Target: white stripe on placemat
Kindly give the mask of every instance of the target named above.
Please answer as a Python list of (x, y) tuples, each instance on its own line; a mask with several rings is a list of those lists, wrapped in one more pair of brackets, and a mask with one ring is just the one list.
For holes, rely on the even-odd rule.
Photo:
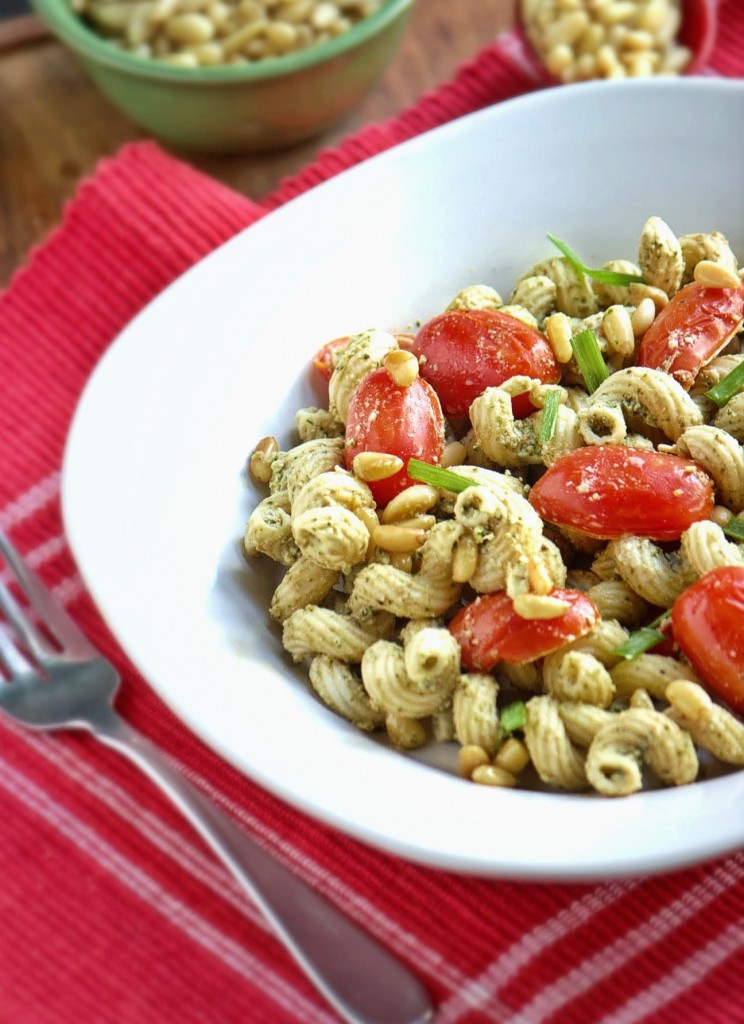
[(639, 954), (663, 940), (676, 928), (703, 909), (733, 884), (744, 877), (744, 864), (730, 860), (721, 863), (698, 882), (655, 913), (652, 917), (603, 948), (539, 993), (516, 1015), (506, 1020), (500, 1020), (498, 1024), (522, 1024), (526, 1019), (532, 1024), (540, 1024), (577, 997), (622, 968)]
[(58, 495), (61, 475), (59, 471), (54, 471), (45, 478), (35, 484), (4, 507), (0, 512), (0, 530), (5, 532), (18, 523), (31, 516), (42, 507), (55, 499)]
[(245, 946), (231, 940), (117, 851), (107, 840), (50, 799), (43, 790), (21, 773), (0, 762), (0, 787), (55, 829), (102, 870), (110, 874), (153, 911), (160, 914), (198, 945), (271, 999), (295, 1020), (322, 1024), (337, 1024), (336, 1016), (319, 1008), (281, 978), (267, 962), (251, 955)]
[(531, 962), (541, 956), (545, 950), (566, 939), (573, 931), (584, 926), (596, 915), (626, 896), (642, 883), (640, 879), (610, 883), (596, 887), (561, 910), (552, 917), (529, 930), (518, 939), (483, 971), (441, 1006), (436, 1024), (452, 1024), (474, 1008), (501, 1023), (513, 1010), (498, 997), (498, 991)]
[[(622, 968), (638, 955), (667, 937), (671, 931), (699, 912), (744, 876), (744, 863), (729, 860), (719, 864), (699, 881), (658, 911), (649, 919), (602, 948), (551, 984), (534, 994), (532, 1000), (519, 1010), (505, 1017), (502, 1009), (497, 1012), (491, 1001), (506, 982), (511, 972), (501, 970), (502, 956), (487, 969), (493, 983), (476, 1004), (485, 1017), (501, 1024), (542, 1024), (574, 1000)], [(444, 1014), (438, 1024), (455, 1020), (460, 1015)]]
[[(595, 1024), (635, 1024), (666, 1005), (701, 981), (705, 976), (732, 956), (741, 951), (744, 946), (744, 924), (736, 921), (683, 961), (677, 964), (663, 977), (629, 1000), (625, 1004), (601, 1019)], [(740, 1002), (740, 995), (734, 990), (732, 999)]]

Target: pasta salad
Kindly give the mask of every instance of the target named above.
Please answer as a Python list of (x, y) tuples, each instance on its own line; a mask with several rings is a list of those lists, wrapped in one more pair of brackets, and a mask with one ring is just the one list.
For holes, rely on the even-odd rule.
[(744, 306), (742, 275), (727, 239), (717, 230), (678, 236), (659, 216), (643, 224), (635, 259), (616, 258), (592, 270), (563, 241), (548, 235), (553, 252), (518, 278), (506, 300), (489, 284), (467, 286), (440, 312), (411, 332), (373, 328), (328, 342), (315, 354), (312, 371), (328, 381), (328, 402), (296, 413), (297, 445), (283, 451), (274, 437), (260, 439), (248, 461), (250, 476), (269, 491), (249, 517), (243, 541), (246, 557), (266, 557), (286, 568), (268, 609), (290, 657), (307, 665), (310, 685), (326, 706), (361, 730), (384, 732), (394, 746), (408, 751), (435, 742), (457, 744), (460, 775), (473, 782), (496, 787), (537, 785), (623, 797), (649, 786), (690, 784), (716, 765), (744, 765), (744, 547), (744, 356), (740, 345)]

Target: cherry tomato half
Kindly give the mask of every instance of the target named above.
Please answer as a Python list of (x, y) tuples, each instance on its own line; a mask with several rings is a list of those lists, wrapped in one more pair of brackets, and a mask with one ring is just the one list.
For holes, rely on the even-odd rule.
[(671, 622), (675, 640), (709, 690), (722, 699), (737, 713), (744, 713), (744, 593), (744, 566), (725, 566), (711, 570), (683, 592), (677, 599), (672, 609)]
[(699, 370), (719, 353), (741, 326), (744, 318), (744, 285), (733, 289), (706, 288), (694, 282), (681, 289), (661, 311), (643, 336), (637, 355), (637, 365), (666, 371), (686, 389), (691, 387)]
[(470, 671), (490, 671), (500, 660), (512, 664), (521, 664), (533, 661), (546, 655), (590, 631), (599, 619), (599, 612), (592, 600), (579, 590), (554, 589), (550, 595), (569, 603), (569, 608), (562, 616), (551, 619), (529, 620), (521, 617), (514, 611), (512, 599), (503, 591), (482, 595), (459, 611), (450, 622), (449, 630), (461, 646), (463, 668)]
[(542, 518), (549, 522), (593, 537), (611, 539), (629, 533), (661, 541), (678, 539), (693, 522), (709, 518), (714, 504), (714, 486), (712, 480), (693, 461), (670, 454), (621, 446), (603, 445), (579, 448), (557, 459), (531, 489), (529, 501)]
[[(421, 374), (433, 387), (439, 396), (445, 416), (466, 416), (472, 403), (489, 386), (497, 386), (512, 376), (523, 375), (549, 383), (558, 382), (560, 369), (549, 343), (543, 335), (514, 317), (496, 310), (451, 310), (434, 317), (421, 327), (416, 337), (412, 351), (419, 357)], [(528, 394), (516, 396), (513, 402), (515, 416), (525, 416), (534, 411)]]
[[(346, 426), (345, 459), (347, 468), (351, 468), (355, 455), (365, 451), (382, 452), (398, 456), (406, 463), (409, 458), (414, 458), (434, 464), (439, 463), (444, 445), (444, 419), (438, 397), (427, 381), (418, 376), (407, 388), (395, 382), (385, 368), (380, 368), (364, 377), (353, 394), (349, 407)], [(414, 483), (404, 468), (394, 475), (379, 481), (370, 482), (369, 486), (378, 505), (384, 506), (398, 493)]]

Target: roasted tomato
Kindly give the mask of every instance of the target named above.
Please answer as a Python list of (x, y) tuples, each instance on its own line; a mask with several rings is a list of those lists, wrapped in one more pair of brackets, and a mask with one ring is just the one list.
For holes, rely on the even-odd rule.
[(679, 596), (673, 605), (671, 621), (675, 640), (709, 690), (723, 700), (736, 712), (744, 715), (744, 575), (744, 566), (725, 566), (709, 571)]
[(694, 522), (709, 518), (714, 505), (714, 485), (709, 476), (693, 461), (670, 454), (621, 446), (605, 445), (579, 448), (557, 459), (534, 485), (529, 496), (529, 501), (542, 518), (549, 522), (593, 537), (611, 539), (629, 533), (661, 541), (675, 540)]
[(521, 617), (514, 611), (512, 599), (503, 590), (480, 596), (460, 610), (450, 622), (449, 630), (461, 646), (463, 668), (469, 671), (490, 671), (500, 660), (514, 665), (527, 663), (544, 656), (590, 631), (599, 619), (598, 609), (586, 595), (578, 590), (554, 589), (550, 595), (569, 603), (569, 608), (562, 616), (550, 619), (530, 620)]
[(330, 380), (334, 367), (334, 357), (339, 352), (349, 343), (349, 336), (343, 336), (331, 340), (325, 343), (316, 353), (313, 359), (313, 365), (326, 380)]
[[(417, 376), (407, 388), (397, 384), (384, 367), (367, 374), (353, 394), (349, 407), (346, 426), (345, 459), (347, 467), (351, 468), (355, 456), (361, 452), (369, 451), (382, 452), (398, 456), (405, 463), (412, 457), (435, 465), (440, 461), (444, 445), (444, 420), (440, 403), (435, 392), (426, 381)], [(378, 505), (384, 506), (398, 493), (415, 482), (408, 475), (404, 468), (394, 475), (379, 481), (370, 482), (369, 486)]]
[[(438, 315), (423, 325), (418, 332), (412, 350), (419, 358), (421, 375), (430, 383), (439, 396), (445, 415), (455, 417), (466, 416), (472, 402), (490, 386), (497, 386), (514, 375), (523, 375), (549, 383), (558, 382), (561, 371), (547, 339), (537, 331), (513, 317), (497, 310), (451, 310)], [(515, 416), (525, 416), (535, 410), (526, 393), (512, 400)]]
[(683, 287), (660, 312), (643, 336), (637, 355), (637, 365), (666, 371), (686, 389), (691, 387), (699, 370), (718, 354), (740, 328), (744, 317), (744, 285), (731, 289), (706, 288), (695, 282)]

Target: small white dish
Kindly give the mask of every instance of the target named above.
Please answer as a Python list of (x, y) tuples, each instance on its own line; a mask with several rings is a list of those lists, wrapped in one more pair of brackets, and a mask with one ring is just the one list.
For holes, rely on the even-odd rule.
[(478, 281), (508, 292), (517, 275), (550, 252), (546, 231), (567, 240), (591, 266), (634, 251), (645, 218), (658, 213), (679, 233), (719, 229), (744, 253), (744, 84), (727, 81), (688, 79), (598, 83), (548, 90), (473, 114), (368, 161), (289, 203), (230, 241), (180, 278), (138, 316), (107, 351), (85, 389), (70, 432), (63, 471), (63, 510), (68, 539), (93, 598), (135, 665), (184, 722), (237, 768), (298, 808), (374, 846), (424, 864), (481, 875), (544, 879), (595, 879), (675, 868), (735, 849), (744, 842), (744, 771), (689, 786), (614, 800), (474, 786), (448, 772), (445, 747), (412, 757), (391, 750), (338, 719), (314, 698), (299, 669), (286, 657), (266, 611), (277, 577), (273, 566), (261, 560), (247, 567), (238, 550), (245, 521), (261, 494), (243, 480), (244, 461), (257, 440), (270, 433), (291, 444), (295, 409), (318, 400), (308, 362), (323, 341), (371, 326), (404, 326), (439, 312), (461, 287)]

